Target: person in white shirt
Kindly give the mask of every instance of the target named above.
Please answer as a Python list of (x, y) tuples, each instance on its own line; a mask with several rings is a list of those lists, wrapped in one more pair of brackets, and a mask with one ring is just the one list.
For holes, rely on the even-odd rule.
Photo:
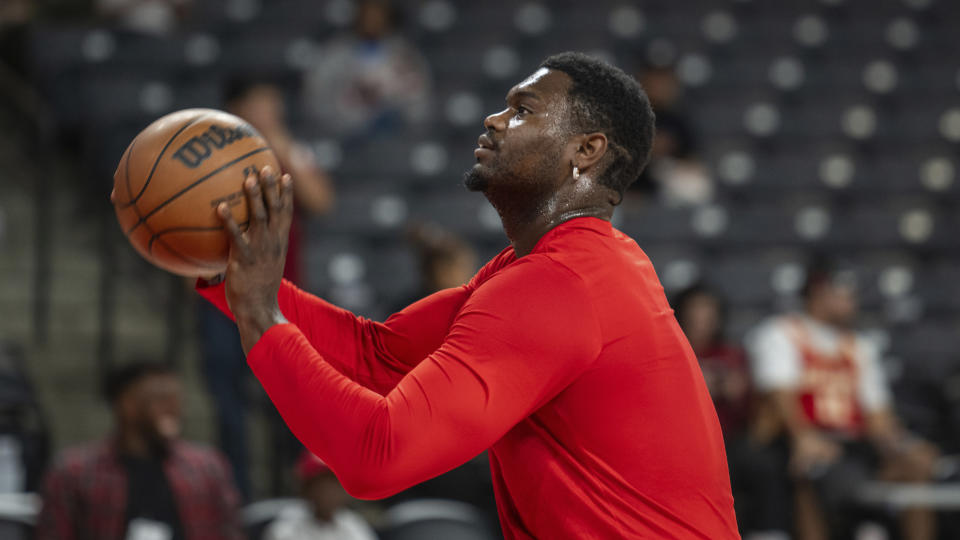
[(308, 451), (304, 451), (297, 463), (297, 474), (301, 487), (302, 504), (288, 507), (265, 529), (264, 540), (377, 540), (377, 535), (362, 517), (345, 506), (350, 498), (330, 469), (323, 461)]
[[(798, 540), (826, 539), (840, 506), (852, 503), (837, 494), (852, 495), (857, 483), (870, 475), (887, 481), (929, 482), (938, 452), (935, 447), (909, 434), (900, 424), (892, 409), (892, 399), (874, 345), (851, 329), (858, 312), (854, 276), (825, 262), (817, 262), (808, 269), (801, 313), (771, 317), (746, 336), (752, 379), (760, 398), (750, 436), (760, 447), (788, 449), (787, 468), (794, 491), (794, 521)], [(927, 509), (919, 508), (905, 511), (901, 518), (901, 537), (908, 540), (932, 539), (935, 535), (935, 514)]]

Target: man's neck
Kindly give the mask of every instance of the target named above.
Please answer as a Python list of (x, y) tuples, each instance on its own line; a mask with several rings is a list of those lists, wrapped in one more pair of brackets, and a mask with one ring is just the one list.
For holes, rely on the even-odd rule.
[(551, 230), (564, 222), (580, 217), (594, 217), (609, 221), (612, 217), (613, 205), (601, 203), (580, 205), (559, 205), (554, 201), (547, 201), (539, 205), (522, 205), (495, 202), (492, 198), (488, 197), (500, 216), (505, 232), (513, 247), (517, 257), (521, 257), (530, 253), (541, 238)]

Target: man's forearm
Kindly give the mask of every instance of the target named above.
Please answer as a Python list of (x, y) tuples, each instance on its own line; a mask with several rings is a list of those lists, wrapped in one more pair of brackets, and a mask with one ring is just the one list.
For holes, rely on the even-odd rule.
[(234, 310), (244, 352), (247, 356), (251, 349), (272, 326), (279, 324), (284, 324), (288, 322), (278, 307), (271, 307), (258, 306), (249, 308), (242, 308)]

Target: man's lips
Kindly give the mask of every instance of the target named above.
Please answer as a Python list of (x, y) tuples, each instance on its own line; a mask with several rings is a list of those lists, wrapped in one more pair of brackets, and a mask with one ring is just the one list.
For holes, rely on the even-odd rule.
[(487, 134), (482, 134), (478, 139), (478, 147), (481, 148), (493, 151), (495, 151), (495, 145)]
[(488, 148), (482, 147), (477, 147), (474, 151), (475, 157), (479, 159), (482, 156), (487, 155), (491, 155), (495, 152), (494, 151)]
[(478, 146), (474, 152), (476, 158), (480, 158), (483, 154), (490, 154), (496, 151), (495, 146), (486, 133), (478, 138)]

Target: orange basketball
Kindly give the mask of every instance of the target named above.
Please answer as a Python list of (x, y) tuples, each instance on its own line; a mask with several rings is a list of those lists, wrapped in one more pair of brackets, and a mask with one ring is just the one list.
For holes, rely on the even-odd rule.
[(135, 137), (122, 156), (114, 178), (113, 200), (118, 221), (124, 233), (137, 251), (154, 265), (174, 273), (189, 276), (212, 275), (225, 270), (229, 249), (229, 239), (216, 213), (217, 206), (224, 201), (228, 204), (235, 220), (244, 228), (248, 221), (248, 208), (242, 186), (248, 174), (269, 165), (279, 173), (278, 161), (262, 136), (241, 118), (214, 109), (188, 109), (166, 115), (152, 123)]

